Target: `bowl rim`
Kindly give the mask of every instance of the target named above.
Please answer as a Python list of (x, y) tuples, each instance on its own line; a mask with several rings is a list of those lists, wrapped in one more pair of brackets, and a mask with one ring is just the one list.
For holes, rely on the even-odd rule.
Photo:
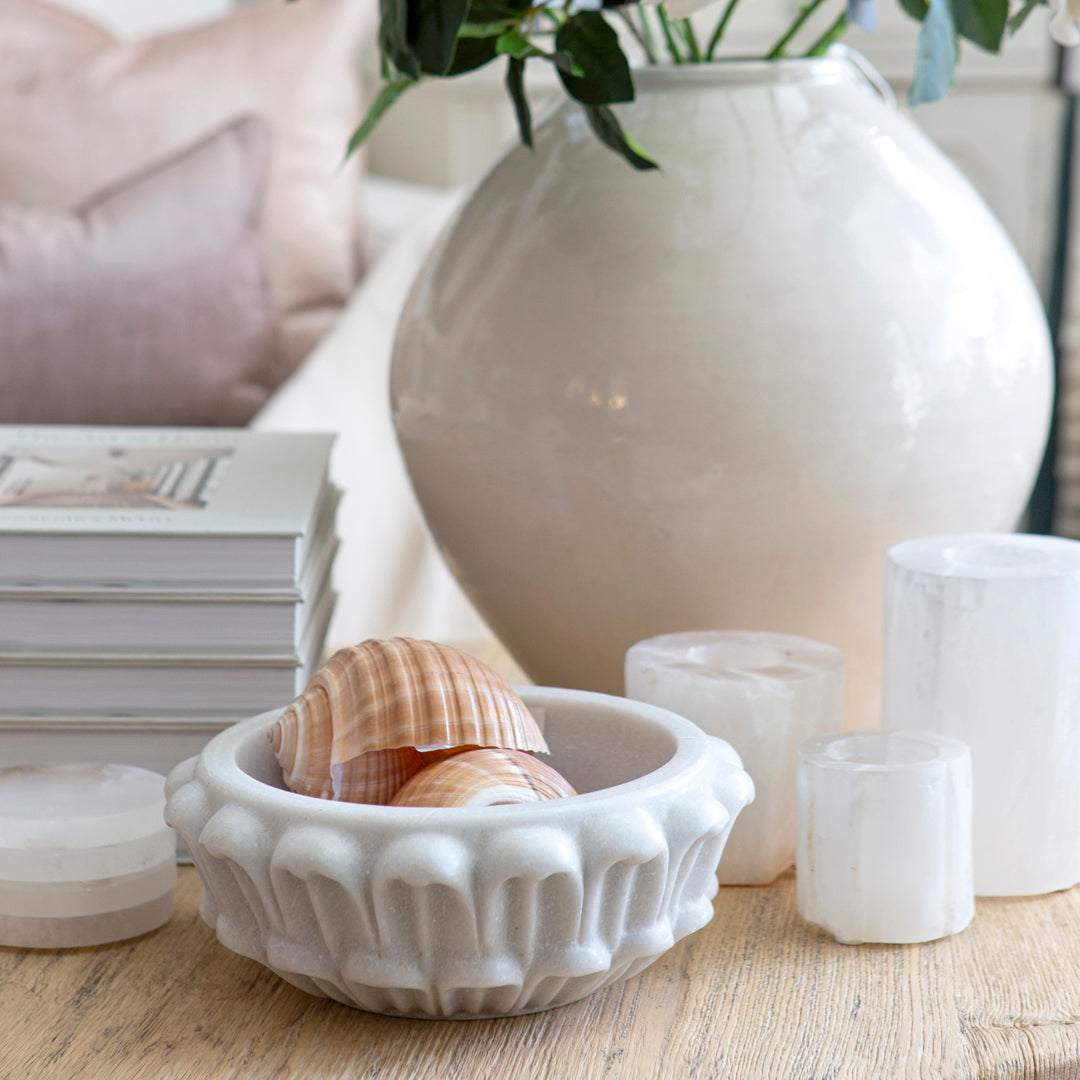
[(684, 717), (665, 709), (630, 699), (595, 692), (546, 687), (527, 686), (514, 688), (529, 707), (554, 708), (572, 704), (595, 710), (618, 710), (669, 734), (676, 740), (672, 757), (653, 770), (613, 786), (550, 801), (499, 806), (500, 814), (493, 816), (490, 807), (401, 807), (343, 802), (300, 794), (270, 785), (250, 775), (238, 763), (240, 749), (267, 732), (284, 708), (271, 710), (239, 722), (212, 738), (197, 757), (196, 777), (205, 783), (209, 779), (229, 800), (262, 811), (287, 815), (291, 823), (345, 824), (367, 824), (384, 828), (445, 825), (460, 828), (554, 823), (565, 815), (588, 811), (589, 807), (627, 799), (636, 803), (644, 798), (685, 791), (686, 779), (709, 767), (720, 744), (734, 755), (735, 751), (721, 739), (711, 736)]

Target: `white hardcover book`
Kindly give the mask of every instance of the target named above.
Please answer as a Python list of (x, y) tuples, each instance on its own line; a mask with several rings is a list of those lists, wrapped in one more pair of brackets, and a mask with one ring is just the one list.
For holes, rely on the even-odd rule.
[(8, 585), (222, 585), (232, 587), (295, 587), (326, 501), (335, 497), (325, 478), (333, 435), (259, 432), (245, 429), (34, 427), (0, 425), (0, 581)]
[(311, 553), (298, 589), (207, 590), (188, 587), (145, 589), (127, 587), (64, 589), (28, 586), (0, 588), (0, 653), (10, 656), (79, 649), (146, 653), (161, 650), (185, 649), (192, 653), (297, 653), (322, 596), (330, 590), (331, 565), (339, 543), (332, 532), (321, 538)]
[(198, 754), (209, 739), (235, 722), (233, 718), (207, 717), (183, 718), (161, 717), (133, 718), (40, 717), (0, 717), (0, 767), (28, 765), (106, 762), (138, 766), (166, 775), (184, 759)]
[(179, 650), (140, 655), (76, 650), (29, 655), (15, 654), (0, 655), (0, 699), (5, 714), (28, 717), (180, 716), (242, 717), (286, 705), (300, 693), (320, 661), (326, 632), (336, 599), (334, 591), (324, 591), (299, 655), (220, 654), (212, 658)]

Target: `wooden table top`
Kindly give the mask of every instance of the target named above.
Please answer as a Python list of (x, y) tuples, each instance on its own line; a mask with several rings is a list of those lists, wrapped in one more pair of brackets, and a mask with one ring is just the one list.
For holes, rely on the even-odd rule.
[[(797, 916), (793, 871), (769, 887), (719, 889), (713, 922), (682, 941), (637, 977), (559, 1009), (514, 1019), (424, 1022), (377, 1016), (308, 996), (258, 964), (228, 951), (196, 914), (201, 883), (193, 867), (180, 867), (176, 914), (163, 928), (128, 942), (64, 951), (0, 949), (0, 1080), (414, 1080), (990, 1080), (1080, 1080), (1080, 888), (1039, 898), (978, 900), (976, 920), (964, 932), (938, 942), (912, 946), (844, 946)], [(517, 682), (525, 679), (499, 645), (475, 643), (463, 646)]]
[(358, 1080), (488, 1080), (643, 1080), (647, 1078), (809, 1080), (1032, 1078), (1055, 1080), (1080, 1076), (1080, 888), (1040, 898), (980, 900), (974, 924), (950, 939), (918, 946), (842, 946), (797, 916), (792, 872), (769, 887), (720, 889), (713, 922), (681, 942), (640, 975), (572, 1005), (524, 1017), (475, 1021), (421, 1021), (380, 1017), (306, 995), (259, 965), (226, 950), (196, 915), (201, 883), (192, 867), (182, 867), (174, 918), (157, 931), (123, 943), (64, 951), (0, 949), (0, 1076), (5, 1080), (151, 1080)]

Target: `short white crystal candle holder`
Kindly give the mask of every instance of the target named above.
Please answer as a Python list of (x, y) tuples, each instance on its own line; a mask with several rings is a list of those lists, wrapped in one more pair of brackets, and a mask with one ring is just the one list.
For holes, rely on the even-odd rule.
[(130, 938), (161, 926), (172, 916), (176, 878), (176, 837), (163, 819), (165, 777), (147, 770), (120, 764), (49, 764), (0, 768), (0, 946), (59, 948), (95, 945)]
[(798, 843), (796, 864), (798, 908), (804, 918), (825, 928), (843, 943), (913, 943), (933, 940), (963, 930), (974, 916), (971, 834), (972, 790), (970, 750), (964, 743), (935, 733), (868, 731), (821, 736), (806, 741), (798, 750)]
[(887, 554), (883, 726), (888, 729), (929, 729), (961, 739), (971, 746), (974, 778), (974, 871), (976, 895), (1032, 895), (1063, 889), (1080, 882), (1080, 542), (1054, 537), (1002, 534), (978, 534), (919, 539), (898, 545)]
[(788, 634), (743, 631), (709, 631), (668, 634), (642, 641), (627, 650), (625, 673), (627, 697), (666, 708), (689, 719), (710, 734), (724, 739), (736, 749), (755, 784), (756, 797), (736, 821), (718, 870), (720, 884), (767, 884), (795, 862), (796, 808), (795, 783), (796, 749), (810, 735), (837, 730), (841, 726), (844, 668), (841, 652), (830, 646)]

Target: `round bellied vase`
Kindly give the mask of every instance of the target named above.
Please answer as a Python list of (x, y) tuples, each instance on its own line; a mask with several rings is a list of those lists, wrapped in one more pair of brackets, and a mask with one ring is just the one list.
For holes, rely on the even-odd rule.
[(636, 72), (637, 100), (619, 111), (624, 127), (662, 166), (656, 172), (638, 173), (591, 136), (582, 108), (566, 101), (536, 127), (534, 151), (513, 147), (477, 186), (428, 258), (403, 311), (394, 350), (390, 391), (397, 436), (428, 524), (464, 590), (531, 678), (542, 683), (619, 692), (625, 648), (658, 633), (704, 628), (782, 631), (829, 642), (846, 654), (850, 723), (873, 726), (879, 697), (884, 558), (891, 544), (919, 535), (1013, 529), (1020, 518), (1043, 451), (1052, 403), (1051, 348), (1042, 303), (1010, 240), (973, 188), (894, 103), (862, 59), (843, 55), (807, 60), (737, 61)]

